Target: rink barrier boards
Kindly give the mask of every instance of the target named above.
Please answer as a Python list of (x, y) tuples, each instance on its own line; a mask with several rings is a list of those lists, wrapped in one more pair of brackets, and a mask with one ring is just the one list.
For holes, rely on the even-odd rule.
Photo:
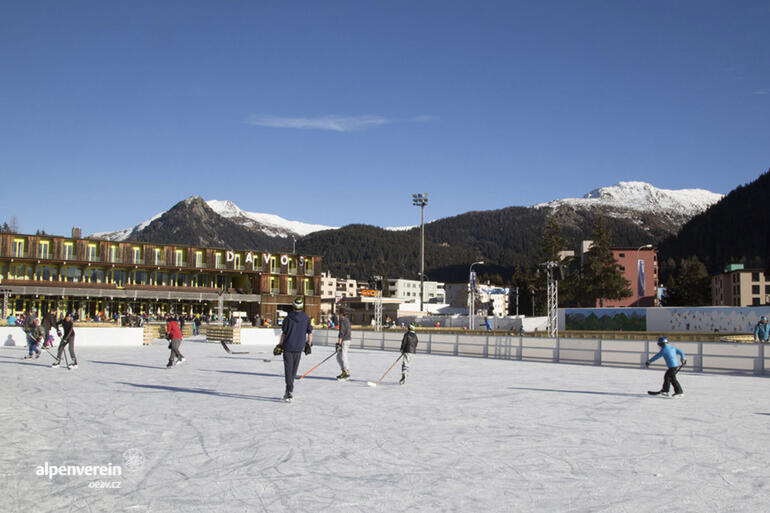
[[(635, 368), (644, 367), (645, 362), (659, 351), (655, 340), (573, 339), (518, 336), (444, 334), (418, 331), (418, 353), (452, 356), (476, 357), (524, 361)], [(770, 352), (767, 348), (768, 344), (753, 344), (722, 342), (678, 341), (674, 344), (686, 354), (687, 364), (683, 370), (694, 372), (758, 375), (770, 375)], [(352, 331), (351, 348), (390, 351), (399, 351), (404, 331)], [(337, 341), (338, 330), (317, 329), (313, 334), (314, 345), (334, 346)], [(652, 367), (664, 366), (663, 359), (653, 362)]]

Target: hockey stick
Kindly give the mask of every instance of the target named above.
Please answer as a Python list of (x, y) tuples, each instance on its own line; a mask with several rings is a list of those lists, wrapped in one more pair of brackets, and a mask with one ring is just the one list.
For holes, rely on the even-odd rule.
[(220, 342), (222, 346), (228, 354), (249, 354), (249, 352), (245, 351), (231, 351), (230, 349), (224, 341), (220, 341)]
[(402, 352), (401, 354), (391, 365), (379, 380), (375, 383), (371, 382), (367, 382), (367, 385), (371, 387), (376, 387), (386, 376), (392, 369), (396, 364), (404, 355)]
[(295, 379), (300, 380), (302, 379), (309, 374), (319, 367), (321, 365), (337, 354), (337, 350), (336, 347), (334, 352), (319, 363), (308, 371)]

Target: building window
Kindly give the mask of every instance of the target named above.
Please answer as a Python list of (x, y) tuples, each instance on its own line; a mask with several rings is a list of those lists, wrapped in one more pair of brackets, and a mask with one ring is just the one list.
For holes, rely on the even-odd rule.
[(161, 249), (155, 247), (153, 251), (154, 255), (154, 264), (159, 266), (162, 262), (161, 255)]
[(65, 242), (63, 246), (63, 251), (62, 258), (65, 260), (72, 260), (73, 258), (73, 243), (71, 242)]
[(13, 243), (12, 250), (12, 256), (17, 257), (24, 257), (24, 239), (14, 239), (12, 245)]
[(752, 285), (752, 294), (756, 295), (760, 294), (760, 286), (758, 285)]
[(38, 258), (45, 259), (49, 258), (49, 249), (50, 243), (47, 241), (40, 241), (38, 245)]
[(751, 275), (752, 282), (758, 282), (759, 280), (759, 272), (752, 272)]
[(175, 250), (175, 265), (178, 266), (182, 266), (183, 264), (183, 250)]
[(618, 257), (621, 258), (625, 258), (626, 254), (625, 256), (625, 253), (619, 253)]
[(96, 244), (90, 244), (87, 246), (86, 259), (88, 261), (95, 261), (97, 258), (97, 249)]
[(137, 264), (142, 262), (141, 261), (141, 248), (139, 247), (133, 247), (132, 249), (133, 259), (133, 263)]
[(313, 262), (312, 258), (306, 256), (305, 260), (304, 269), (305, 274), (309, 275), (313, 274)]
[(114, 246), (110, 246), (109, 251), (109, 260), (112, 264), (113, 263), (117, 262), (118, 247), (113, 245)]
[(752, 305), (754, 306), (758, 306), (762, 303), (760, 303), (760, 298), (756, 297), (755, 297), (753, 298), (752, 299)]
[(275, 256), (271, 256), (270, 261), (270, 272), (273, 273), (278, 273), (279, 271), (278, 262), (278, 258)]
[(196, 251), (195, 254), (195, 266), (198, 267), (203, 267), (203, 252), (201, 251)]

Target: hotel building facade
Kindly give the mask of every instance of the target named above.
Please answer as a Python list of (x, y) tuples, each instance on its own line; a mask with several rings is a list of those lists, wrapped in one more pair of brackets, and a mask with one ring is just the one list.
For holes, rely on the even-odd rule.
[(131, 313), (161, 316), (169, 312), (189, 314), (216, 314), (221, 309), (225, 312), (245, 312), (250, 319), (258, 315), (274, 322), (279, 310), (290, 311), (293, 299), (299, 294), (305, 297), (305, 310), (308, 315), (317, 319), (320, 313), (321, 257), (286, 253), (275, 253), (140, 242), (119, 242), (79, 238), (74, 229), (72, 237), (0, 233), (0, 288), (8, 299), (7, 308), (18, 314), (34, 307), (43, 314), (52, 309), (76, 311), (81, 319), (93, 318), (102, 312), (109, 317)]

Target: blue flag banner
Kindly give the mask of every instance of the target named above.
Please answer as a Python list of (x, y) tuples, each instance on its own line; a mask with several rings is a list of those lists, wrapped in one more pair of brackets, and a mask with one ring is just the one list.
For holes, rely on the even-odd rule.
[(639, 293), (637, 294), (641, 297), (645, 295), (645, 285), (644, 264), (644, 260), (640, 259), (638, 261), (638, 287)]

